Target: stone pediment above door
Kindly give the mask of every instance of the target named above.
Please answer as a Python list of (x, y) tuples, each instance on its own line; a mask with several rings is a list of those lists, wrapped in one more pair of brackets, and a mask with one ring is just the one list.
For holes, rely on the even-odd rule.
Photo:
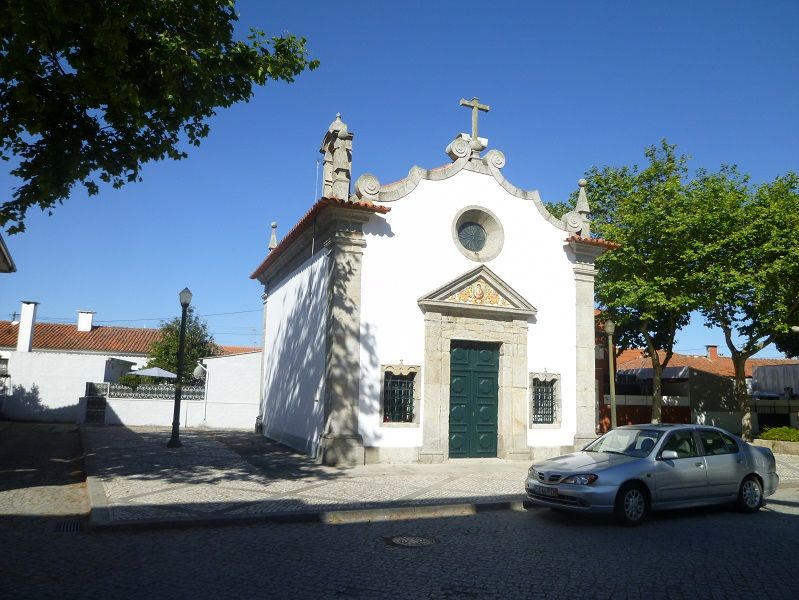
[(536, 309), (516, 291), (486, 266), (482, 265), (463, 274), (419, 299), (418, 303), (423, 312), (439, 312), (443, 314), (458, 314), (471, 315), (481, 312), (484, 317), (526, 319), (536, 314)]

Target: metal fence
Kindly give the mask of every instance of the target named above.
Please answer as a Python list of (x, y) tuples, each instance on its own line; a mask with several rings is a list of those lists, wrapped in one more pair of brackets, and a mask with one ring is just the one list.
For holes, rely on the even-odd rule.
[[(175, 395), (175, 384), (142, 384), (134, 388), (117, 383), (101, 382), (88, 382), (86, 388), (86, 396), (100, 396), (108, 398), (151, 399), (173, 399)], [(181, 398), (185, 400), (203, 400), (205, 396), (204, 386), (189, 386), (183, 385), (181, 391)]]

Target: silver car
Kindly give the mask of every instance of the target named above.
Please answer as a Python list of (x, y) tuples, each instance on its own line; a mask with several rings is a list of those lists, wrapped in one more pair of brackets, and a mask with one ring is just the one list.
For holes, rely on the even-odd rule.
[(774, 457), (770, 449), (750, 445), (738, 437), (716, 427), (693, 425), (666, 425), (647, 424), (618, 427), (592, 442), (581, 451), (535, 463), (530, 467), (526, 481), (527, 496), (533, 504), (559, 509), (590, 513), (613, 513), (623, 525), (639, 525), (650, 510), (690, 507), (735, 502), (742, 512), (757, 512), (763, 503), (763, 498), (775, 492), (779, 481)]

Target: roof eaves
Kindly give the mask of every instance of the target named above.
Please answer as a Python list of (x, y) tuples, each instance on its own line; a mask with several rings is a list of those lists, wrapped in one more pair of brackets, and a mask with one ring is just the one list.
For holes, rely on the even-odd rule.
[(326, 207), (333, 206), (353, 209), (382, 214), (388, 213), (391, 209), (386, 206), (360, 201), (343, 200), (336, 198), (327, 198), (323, 197), (315, 203), (272, 251), (268, 255), (249, 277), (256, 280), (299, 236)]

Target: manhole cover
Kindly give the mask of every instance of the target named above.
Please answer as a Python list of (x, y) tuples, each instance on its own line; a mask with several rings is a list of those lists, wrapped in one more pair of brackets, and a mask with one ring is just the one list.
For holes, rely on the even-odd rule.
[(395, 546), (408, 547), (420, 547), (429, 546), (435, 544), (436, 540), (432, 538), (408, 535), (402, 535), (396, 536), (387, 539), (388, 542)]

